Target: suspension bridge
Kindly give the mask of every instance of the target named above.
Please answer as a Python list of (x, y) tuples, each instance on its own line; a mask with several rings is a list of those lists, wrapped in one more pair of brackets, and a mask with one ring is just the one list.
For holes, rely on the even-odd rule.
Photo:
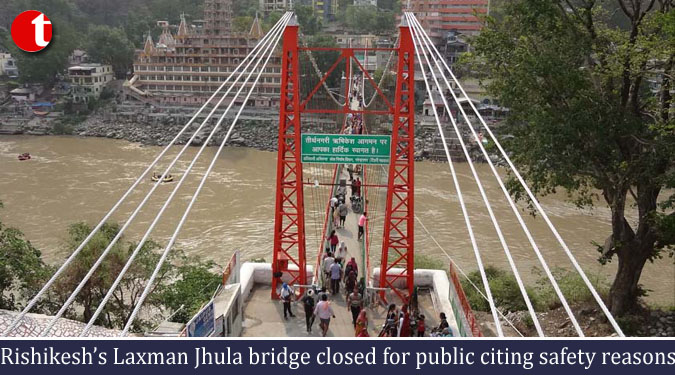
[[(496, 235), (516, 281), (538, 336), (546, 336), (528, 294), (518, 268), (473, 162), (462, 129), (468, 129), (490, 169), (545, 274), (578, 336), (585, 334), (556, 279), (480, 137), (485, 133), (544, 221), (618, 336), (624, 336), (619, 326), (511, 159), (413, 13), (404, 13), (397, 41), (392, 48), (332, 48), (308, 46), (292, 11), (281, 18), (141, 174), (19, 314), (0, 326), (3, 336), (35, 335), (48, 337), (62, 331), (56, 329), (63, 316), (128, 228), (141, 211), (153, 209), (145, 206), (168, 175), (179, 176), (165, 202), (161, 205), (122, 269), (86, 324), (70, 329), (76, 337), (104, 335), (96, 323), (166, 210), (177, 200), (189, 201), (138, 300), (118, 336), (129, 335), (192, 209), (271, 59), (281, 57), (280, 103), (272, 262), (267, 264), (241, 263), (234, 256), (216, 298), (216, 307), (222, 311), (223, 334), (250, 336), (307, 336), (303, 320), (288, 322), (282, 318), (279, 296), (282, 282), (293, 286), (298, 299), (308, 291), (327, 285), (324, 259), (331, 246), (330, 235), (334, 230), (346, 252), (343, 257), (357, 261), (372, 331), (376, 334), (384, 319), (386, 303), (407, 304), (430, 318), (446, 313), (453, 336), (482, 336), (455, 272), (465, 275), (416, 214), (414, 202), (415, 182), (415, 76), (419, 75), (429, 98), (472, 249), (484, 288), (473, 285), (488, 302), (496, 336), (505, 336), (503, 323), (520, 333), (496, 306), (486, 275), (484, 258), (474, 235), (475, 222), (471, 222), (444, 129), (447, 124), (437, 110), (443, 108), (458, 139)], [(121, 226), (119, 231), (55, 315), (29, 330), (31, 312), (101, 228), (140, 185), (146, 183), (158, 165), (166, 162), (169, 150), (189, 134), (190, 138), (178, 151)], [(450, 272), (415, 269), (415, 227), (418, 223), (448, 258)], [(354, 336), (354, 331), (343, 293), (331, 296), (336, 316), (329, 331), (332, 336)], [(194, 190), (187, 197), (179, 192), (185, 181), (195, 175), (193, 168), (213, 139), (219, 146)], [(378, 83), (361, 61), (369, 52), (390, 54)], [(209, 134), (186, 168), (179, 171), (176, 166), (196, 136)], [(347, 205), (346, 215), (333, 215), (332, 198)], [(324, 72), (317, 62), (317, 56), (334, 60)], [(215, 140), (215, 133), (226, 128), (225, 137)], [(377, 152), (386, 145), (386, 156)], [(302, 314), (300, 304), (295, 312)]]

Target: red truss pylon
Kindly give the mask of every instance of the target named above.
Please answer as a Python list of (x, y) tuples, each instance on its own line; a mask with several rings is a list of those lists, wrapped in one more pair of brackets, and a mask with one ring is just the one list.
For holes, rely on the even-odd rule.
[[(290, 284), (307, 285), (303, 184), (301, 153), (301, 113), (338, 114), (356, 113), (393, 116), (391, 161), (389, 176), (381, 266), (380, 286), (394, 289), (406, 302), (413, 289), (413, 240), (414, 110), (414, 47), (411, 33), (408, 25), (401, 25), (400, 48), (356, 48), (298, 47), (298, 27), (295, 21), (284, 30), (283, 45), (277, 168), (273, 263), (272, 298), (278, 298), (277, 289), (281, 281), (280, 274)], [(375, 110), (352, 110), (347, 102), (342, 108), (307, 108), (307, 104), (342, 61), (346, 61), (347, 78), (352, 68), (350, 62), (355, 64), (354, 70), (359, 69), (383, 101), (385, 109)], [(396, 51), (399, 53), (395, 105), (391, 104), (371, 76), (355, 56), (355, 51)], [(300, 98), (299, 65), (299, 55), (300, 51), (335, 51), (340, 53), (337, 59), (306, 98)], [(346, 80), (344, 97), (349, 97), (350, 80)], [(397, 273), (393, 268), (403, 267), (403, 271)]]
[(412, 294), (414, 287), (414, 112), (415, 108), (414, 87), (414, 46), (410, 28), (404, 21), (400, 28), (400, 46), (399, 50), (392, 136), (391, 163), (389, 167), (388, 182), (379, 285), (382, 288), (391, 288), (406, 304)]
[(274, 250), (272, 268), (274, 276), (272, 282), (272, 298), (278, 298), (277, 289), (281, 278), (275, 276), (281, 274), (290, 275), (289, 284), (307, 285), (306, 264), (306, 253), (304, 211), (303, 178), (301, 158), (301, 130), (299, 72), (298, 28), (297, 22), (292, 22), (284, 31), (283, 40), (282, 71), (281, 84), (276, 189), (275, 223), (274, 230)]

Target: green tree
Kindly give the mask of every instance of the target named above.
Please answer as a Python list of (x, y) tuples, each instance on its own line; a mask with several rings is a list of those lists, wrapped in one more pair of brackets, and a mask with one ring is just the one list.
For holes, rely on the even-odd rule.
[[(159, 258), (159, 254), (154, 251), (161, 246), (151, 240), (144, 244), (132, 265), (127, 272), (105, 308), (95, 323), (110, 328), (122, 328), (131, 315)], [(83, 288), (65, 316), (86, 322), (89, 320), (121, 271), (137, 244), (128, 242), (121, 238), (114, 246)], [(104, 224), (71, 263), (53, 288), (59, 294), (53, 298), (63, 302), (82, 280), (119, 231), (118, 224)], [(70, 226), (68, 243), (69, 253), (82, 243), (92, 228), (84, 223), (77, 223)], [(170, 264), (176, 255), (172, 255), (162, 268), (151, 291), (154, 291), (174, 275)], [(161, 306), (161, 301), (155, 298), (149, 298), (144, 305), (146, 311)], [(148, 321), (138, 319), (132, 329), (138, 331), (150, 325)]]
[(270, 12), (265, 18), (263, 22), (263, 28), (265, 32), (271, 30), (274, 25), (281, 19), (282, 15), (281, 13), (274, 11), (276, 12)]
[(187, 18), (194, 19), (200, 19), (203, 15), (204, 0), (149, 0), (148, 8), (149, 8), (154, 19), (155, 20), (163, 20), (168, 21), (172, 24), (178, 24), (180, 21), (180, 15), (185, 13)]
[(259, 4), (260, 4), (258, 0), (237, 0), (233, 2), (233, 11), (235, 16), (243, 16), (254, 17), (259, 10)]
[(376, 16), (375, 21), (372, 25), (371, 32), (375, 34), (385, 34), (390, 33), (394, 31), (396, 26), (395, 23), (396, 18), (392, 11), (379, 11)]
[(136, 48), (142, 48), (145, 42), (145, 38), (149, 31), (153, 36), (157, 36), (161, 32), (159, 27), (156, 26), (156, 21), (151, 14), (151, 11), (146, 7), (138, 6), (133, 9), (123, 21), (122, 26), (128, 39), (133, 43)]
[(198, 258), (184, 258), (177, 267), (178, 279), (163, 288), (159, 296), (164, 305), (176, 313), (172, 316), (171, 321), (175, 322), (186, 323), (197, 313), (204, 303), (208, 302), (211, 296), (218, 286), (222, 281), (220, 274), (210, 271), (216, 267), (215, 262), (203, 261)]
[[(645, 263), (662, 256), (664, 250), (672, 250), (674, 213), (659, 206), (659, 199), (673, 202), (672, 191), (675, 162), (675, 125), (673, 119), (672, 80), (675, 57), (674, 4), (669, 0), (612, 0), (629, 21), (629, 27), (622, 29), (608, 24), (609, 16), (597, 0), (515, 0), (503, 3), (501, 19), (486, 18), (487, 26), (474, 42), (475, 53), (468, 59), (485, 80), (486, 87), (511, 111), (505, 132), (515, 135), (506, 145), (536, 193), (544, 195), (563, 187), (578, 206), (592, 206), (599, 194), (611, 211), (611, 233), (600, 247), (602, 262), (618, 258), (618, 270), (610, 290), (609, 306), (614, 314), (623, 315), (636, 307), (642, 291), (639, 282)], [(515, 196), (520, 198), (523, 194), (511, 180), (510, 185)], [(627, 211), (636, 212), (637, 220), (627, 220)]]
[(252, 18), (254, 17), (246, 16), (238, 16), (233, 19), (233, 27), (234, 31), (239, 32), (249, 32), (254, 19)]
[[(23, 233), (17, 229), (4, 226), (0, 220), (0, 309), (16, 310), (24, 300), (24, 296), (35, 292), (43, 281), (51, 274), (51, 269), (43, 262), (40, 252), (28, 241), (24, 237)], [(0, 202), (0, 208), (2, 208), (2, 202)]]
[[(340, 55), (339, 51), (312, 51), (312, 53), (319, 69), (323, 74), (327, 73), (331, 66), (336, 62)], [(324, 34), (318, 34), (307, 38), (307, 44), (312, 47), (336, 48), (337, 44), (335, 40), (332, 36)], [(344, 71), (345, 64), (343, 60), (326, 80), (327, 85), (332, 88), (339, 87), (340, 85), (341, 76), (340, 72)], [(300, 66), (308, 68), (311, 76), (315, 77), (310, 80), (310, 82), (318, 83), (319, 79), (316, 75), (309, 59), (308, 54), (304, 53), (301, 56)], [(311, 90), (313, 87), (303, 87), (303, 89)]]
[(313, 10), (311, 6), (307, 6), (297, 5), (295, 8), (295, 12), (297, 16), (299, 23), (303, 33), (307, 35), (313, 35), (320, 31), (322, 26), (319, 18), (315, 16)]
[(378, 8), (373, 6), (347, 6), (343, 13), (339, 14), (339, 20), (344, 26), (359, 33), (363, 33), (386, 34), (394, 31), (395, 27), (395, 12), (386, 10), (378, 10)]
[(87, 41), (85, 47), (90, 59), (94, 62), (98, 62), (112, 65), (117, 78), (123, 78), (131, 67), (133, 63), (134, 53), (134, 45), (127, 37), (123, 29), (100, 25), (95, 26), (90, 26), (87, 36)]

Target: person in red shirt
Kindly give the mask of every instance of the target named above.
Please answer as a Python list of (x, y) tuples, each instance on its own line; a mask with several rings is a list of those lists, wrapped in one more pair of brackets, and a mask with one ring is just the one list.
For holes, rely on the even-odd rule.
[(425, 316), (421, 314), (418, 319), (417, 324), (417, 337), (424, 337), (425, 331)]
[(339, 239), (337, 235), (335, 230), (333, 230), (330, 234), (329, 239), (328, 237), (330, 244), (330, 252), (334, 254), (335, 254), (337, 246), (339, 243)]
[(410, 323), (410, 314), (409, 314), (407, 305), (403, 305), (402, 310), (401, 308), (401, 313), (399, 337), (409, 337), (411, 336)]
[(352, 184), (352, 195), (356, 196), (360, 196), (361, 194), (361, 186), (362, 184), (359, 178), (356, 178)]

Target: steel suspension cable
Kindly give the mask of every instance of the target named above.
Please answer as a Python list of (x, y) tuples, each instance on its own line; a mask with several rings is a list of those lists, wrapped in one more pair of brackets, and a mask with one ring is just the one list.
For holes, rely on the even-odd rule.
[[(207, 179), (214, 167), (237, 122), (251, 95), (254, 91), (269, 61), (274, 54), (274, 51), (284, 33), (280, 33), (276, 38), (272, 51), (267, 57), (264, 63), (244, 101), (232, 122), (226, 134), (194, 194), (163, 253), (150, 278), (147, 282), (144, 290), (138, 302), (125, 326), (121, 336), (126, 336), (138, 313), (148, 295), (153, 284), (159, 272), (175, 242), (187, 218)], [(284, 29), (291, 21), (287, 19), (284, 24)], [(219, 122), (223, 120), (225, 116), (222, 116)], [(290, 18), (294, 21), (294, 15)]]
[[(326, 206), (326, 218), (325, 218), (321, 236), (321, 240), (325, 242), (327, 231), (331, 229), (329, 227), (332, 220), (332, 215), (330, 205), (330, 200), (333, 196), (336, 189), (335, 185), (329, 187), (330, 194), (329, 201)], [(316, 266), (314, 270), (313, 283), (315, 284), (320, 278), (321, 274), (319, 270), (321, 266), (323, 258), (322, 256), (324, 249), (323, 251), (324, 242), (322, 242), (322, 246), (317, 255)], [(343, 170), (336, 164), (333, 168), (331, 183), (334, 184), (338, 183), (340, 176), (337, 174)], [(347, 117), (343, 116), (342, 125), (335, 124), (341, 128), (339, 134), (343, 134), (347, 126)], [(346, 84), (348, 87), (351, 83), (353, 73), (353, 69), (349, 69), (351, 75), (345, 79), (348, 79)], [(351, 105), (350, 97), (351, 87), (346, 96), (346, 105)], [(351, 64), (351, 59), (345, 63)]]
[[(42, 331), (41, 336), (47, 335), (53, 326), (72, 303), (81, 290), (86, 284), (90, 278), (100, 265), (135, 217), (138, 214), (159, 184), (155, 184), (151, 190), (124, 225), (116, 235), (78, 286), (44, 330)], [(254, 60), (252, 59), (229, 88), (212, 111), (199, 128), (185, 145), (181, 151), (167, 168), (160, 178), (159, 183), (179, 159), (202, 129), (236, 84)], [(146, 241), (149, 234), (153, 229), (159, 219), (186, 177), (190, 172), (194, 164), (201, 153), (201, 151), (193, 160), (167, 201), (160, 211), (136, 249), (131, 255), (126, 265), (131, 264)], [(215, 126), (210, 135), (203, 145), (202, 149), (208, 145), (210, 139), (218, 131), (218, 126)], [(239, 94), (237, 93), (222, 116), (226, 115)], [(118, 280), (125, 274), (129, 266), (125, 266)], [(111, 289), (111, 294), (116, 289), (117, 281)], [(245, 81), (242, 86), (246, 85)]]
[[(415, 218), (421, 226), (424, 231), (444, 254), (454, 266), (467, 281), (477, 292), (481, 297), (487, 301), (487, 298), (480, 288), (473, 282), (453, 258), (449, 254), (436, 239), (423, 223), (419, 217), (415, 214)], [(522, 337), (524, 336), (515, 326), (513, 322), (509, 320), (501, 310), (497, 309), (500, 316)]]
[[(562, 237), (557, 230), (534, 194), (531, 190), (499, 141), (485, 121), (480, 113), (447, 63), (441, 57), (441, 61), (455, 83), (488, 133), (519, 182), (528, 195), (536, 210), (542, 217), (551, 231), (554, 235), (575, 268), (590, 291), (617, 334), (622, 337), (625, 337), (624, 333), (600, 296), (595, 289)], [(437, 56), (442, 57), (437, 48), (432, 43), (432, 48)], [(426, 31), (422, 29), (422, 33), (429, 41), (430, 39)]]
[[(79, 254), (100, 229), (131, 193), (144, 179), (148, 174), (179, 139), (211, 102), (229, 82), (230, 80), (246, 62), (248, 57), (266, 43), (270, 36), (266, 35), (263, 39), (261, 39), (248, 56), (242, 61), (196, 113), (192, 117), (188, 122), (160, 153), (156, 157), (153, 161), (100, 221), (83, 241), (76, 249), (57, 270), (40, 290), (29, 302), (26, 306), (17, 316), (2, 334), (2, 336), (6, 336), (16, 328), (27, 314)], [(161, 183), (167, 173), (163, 173), (153, 187), (153, 190)], [(199, 129), (194, 132), (192, 139), (199, 133)], [(211, 116), (218, 106), (216, 105), (209, 116)], [(191, 142), (186, 143), (188, 146)]]
[[(450, 107), (435, 73), (434, 68), (429, 59), (428, 49), (428, 45), (423, 45), (418, 28), (413, 19), (414, 16), (408, 15), (415, 38), (423, 55), (424, 59), (429, 66), (429, 70), (440, 95), (441, 99), (450, 118), (453, 127), (468, 164), (492, 223), (516, 280), (519, 290), (522, 295), (539, 336), (544, 336), (544, 334), (529, 297), (514, 261), (509, 247), (504, 236), (500, 225), (497, 220), (480, 178), (475, 168), (473, 161), (464, 141), (462, 134), (452, 113)], [(583, 334), (576, 321), (572, 321), (578, 329), (578, 333)], [(440, 70), (440, 66), (436, 60), (437, 65)], [(429, 92), (430, 97), (433, 92)], [(447, 141), (443, 137), (443, 142)]]
[[(236, 99), (245, 88), (250, 78), (262, 60), (258, 59), (255, 65), (248, 75), (236, 94), (234, 98), (230, 103), (212, 131), (194, 158), (179, 182), (175, 187), (167, 200), (145, 233), (142, 239), (134, 250), (103, 300), (90, 320), (85, 330), (87, 330), (92, 326), (96, 319), (112, 296), (124, 276), (130, 267), (156, 225), (182, 185), (190, 172), (216, 132), (234, 104)], [(274, 54), (274, 50), (272, 44), (268, 44), (264, 53)], [(281, 35), (283, 27), (277, 32)], [(259, 74), (263, 73), (265, 69), (263, 68)], [(252, 86), (251, 90), (255, 89)]]
[[(454, 100), (457, 104), (472, 134), (491, 169), (492, 172), (517, 219), (536, 255), (564, 308), (579, 335), (583, 337), (583, 332), (580, 327), (576, 318), (558, 284), (534, 239), (523, 219), (521, 214), (516, 204), (510, 195), (494, 165), (466, 113), (460, 103), (458, 98), (445, 75), (442, 67), (440, 66), (438, 57), (434, 55), (434, 60), (448, 89), (451, 93)], [(428, 49), (431, 43), (425, 39), (425, 43)], [(422, 26), (415, 20), (418, 27)]]
[[(157, 182), (131, 215), (88, 272), (55, 316), (50, 321), (40, 335), (43, 336), (47, 335), (53, 326), (72, 303), (94, 273), (98, 268), (136, 216), (141, 210), (164, 178), (171, 169), (184, 153), (201, 130), (208, 122), (211, 117), (219, 107), (240, 79), (257, 56), (258, 52), (250, 61), (220, 100), (190, 139), (183, 147), (181, 151), (173, 160)], [(168, 203), (172, 200), (176, 190), (180, 187), (200, 154), (193, 159), (192, 165), (185, 171), (180, 183), (176, 185), (174, 191), (160, 211), (158, 217), (162, 214)], [(132, 254), (127, 265), (133, 260), (144, 244), (150, 231), (153, 229), (158, 219), (152, 223), (152, 224), (146, 235)], [(212, 131), (210, 136), (204, 143), (202, 148), (207, 146), (211, 137), (217, 131), (218, 125)], [(236, 99), (239, 93), (236, 94), (223, 116), (225, 116)], [(120, 277), (126, 272), (127, 268), (126, 266)], [(247, 83), (245, 82), (242, 87)]]
[[(382, 89), (382, 84), (383, 84), (386, 77), (389, 72), (390, 67), (393, 60), (394, 52), (396, 51), (391, 51), (390, 55), (383, 71), (383, 73), (378, 84), (378, 88)], [(371, 98), (367, 104), (364, 103), (364, 108), (368, 108), (371, 106), (378, 94), (377, 90), (374, 90), (373, 96)], [(394, 44), (394, 48), (397, 48), (396, 47), (399, 43), (400, 36), (399, 36)], [(364, 92), (364, 99), (365, 97), (365, 90)]]
[[(306, 49), (310, 62), (313, 67), (316, 74), (321, 81), (324, 75), (321, 71), (310, 49)], [(332, 101), (339, 106), (344, 106), (344, 103), (341, 103), (337, 100), (325, 81), (322, 84), (324, 89), (328, 94)], [(300, 38), (305, 48), (309, 48), (304, 34), (300, 33)]]
[[(492, 295), (483, 263), (473, 230), (470, 218), (466, 207), (457, 175), (452, 160), (438, 113), (433, 97), (433, 93), (427, 77), (424, 63), (420, 61), (419, 63), (430, 100), (440, 135), (443, 141), (443, 145), (446, 155), (455, 187), (457, 192), (458, 198), (467, 229), (477, 262), (483, 283), (485, 287), (486, 293), (498, 336), (503, 338), (503, 332), (496, 309), (495, 303)], [(417, 43), (413, 43), (417, 56), (421, 56)], [(411, 22), (410, 15), (406, 13), (406, 21), (410, 27)]]

